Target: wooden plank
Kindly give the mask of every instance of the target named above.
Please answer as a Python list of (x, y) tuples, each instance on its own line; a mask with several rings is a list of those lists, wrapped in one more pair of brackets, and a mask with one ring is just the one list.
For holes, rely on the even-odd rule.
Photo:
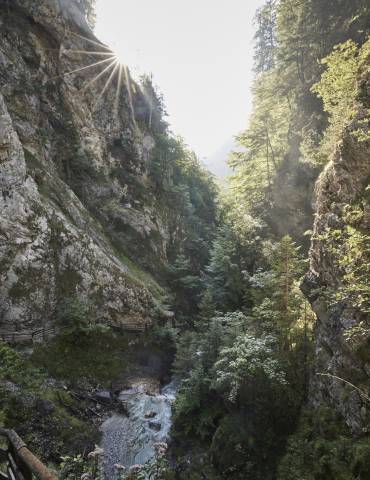
[(20, 469), (15, 460), (10, 452), (8, 452), (8, 458), (11, 469), (11, 470), (14, 474), (16, 479), (19, 480), (25, 480), (25, 479)]
[(11, 480), (17, 480), (15, 476), (14, 475), (14, 474), (11, 469), (9, 465), (7, 469), (8, 477)]

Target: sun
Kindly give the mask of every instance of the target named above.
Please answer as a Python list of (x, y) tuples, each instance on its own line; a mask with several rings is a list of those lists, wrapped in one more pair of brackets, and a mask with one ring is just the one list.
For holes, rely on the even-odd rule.
[[(132, 96), (132, 80), (125, 62), (125, 58), (120, 49), (115, 50), (99, 42), (82, 36), (72, 31), (70, 33), (75, 36), (84, 41), (86, 45), (86, 49), (68, 49), (63, 52), (66, 55), (75, 55), (84, 59), (95, 57), (93, 62), (84, 65), (71, 71), (67, 71), (63, 73), (56, 78), (77, 74), (82, 71), (87, 72), (93, 72), (93, 67), (95, 71), (81, 89), (81, 93), (85, 92), (86, 90), (96, 84), (99, 79), (104, 81), (92, 107), (93, 112), (97, 109), (108, 87), (112, 85), (115, 90), (115, 96), (112, 107), (114, 116), (118, 115), (121, 92), (124, 85), (125, 85), (128, 95), (133, 125), (137, 128), (133, 101)], [(100, 68), (96, 74), (96, 67)]]
[(125, 56), (121, 50), (117, 49), (118, 50), (114, 50), (113, 53), (115, 59), (117, 63), (121, 64), (119, 65), (124, 65), (126, 60), (125, 57)]

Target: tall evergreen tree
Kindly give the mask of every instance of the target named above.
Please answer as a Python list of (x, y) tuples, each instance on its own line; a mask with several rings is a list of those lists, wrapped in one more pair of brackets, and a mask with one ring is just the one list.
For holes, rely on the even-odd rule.
[(275, 67), (276, 59), (276, 0), (267, 0), (265, 5), (256, 11), (255, 22), (257, 26), (255, 37), (255, 54), (254, 58), (255, 62), (255, 72), (260, 73), (265, 72)]

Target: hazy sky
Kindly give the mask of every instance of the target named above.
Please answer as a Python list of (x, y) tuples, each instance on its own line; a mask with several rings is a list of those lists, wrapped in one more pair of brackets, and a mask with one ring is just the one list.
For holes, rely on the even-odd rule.
[(201, 158), (212, 154), (235, 134), (245, 127), (251, 107), (250, 85), (253, 77), (253, 18), (256, 9), (264, 0), (97, 0), (97, 36), (114, 50), (136, 77), (138, 73), (152, 72), (154, 80), (164, 95), (172, 131), (182, 136)]

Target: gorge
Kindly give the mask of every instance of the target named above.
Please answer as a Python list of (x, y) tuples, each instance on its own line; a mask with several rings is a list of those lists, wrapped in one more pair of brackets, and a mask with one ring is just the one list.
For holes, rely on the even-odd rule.
[(247, 129), (237, 135), (238, 149), (228, 158), (232, 174), (221, 187), (183, 140), (170, 131), (163, 99), (148, 74), (134, 80), (129, 70), (93, 33), (94, 2), (87, 0), (0, 0), (0, 409), (0, 426), (13, 429), (60, 479), (135, 479), (370, 480), (370, 431), (370, 184), (370, 7), (367, 0), (267, 0), (256, 13), (254, 105)]

